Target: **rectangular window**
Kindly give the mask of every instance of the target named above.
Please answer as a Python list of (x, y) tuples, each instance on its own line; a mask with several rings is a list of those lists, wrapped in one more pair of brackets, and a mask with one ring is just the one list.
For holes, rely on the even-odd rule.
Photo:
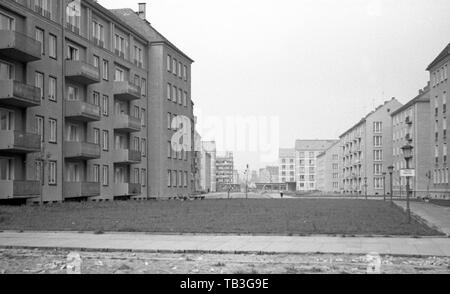
[(171, 55), (167, 55), (167, 62), (166, 60), (167, 67), (167, 71), (170, 72), (171, 72), (171, 68), (172, 60)]
[(172, 72), (175, 76), (177, 73), (177, 61), (174, 57), (173, 59), (172, 66)]
[(15, 23), (14, 18), (8, 16), (2, 13), (0, 13), (0, 30), (7, 30), (11, 31), (15, 30)]
[(109, 62), (107, 60), (103, 60), (103, 73), (102, 73), (104, 81), (105, 80), (109, 80)]
[(141, 123), (142, 127), (145, 127), (146, 125), (146, 111), (143, 107), (141, 110)]
[(167, 144), (168, 148), (167, 146), (168, 156), (168, 157), (170, 160), (172, 152), (171, 141), (168, 141), (168, 146)]
[(143, 157), (146, 157), (147, 149), (146, 139), (144, 138), (142, 138), (141, 141), (141, 152)]
[(374, 161), (381, 161), (383, 160), (382, 151), (383, 150), (374, 150)]
[(93, 143), (97, 145), (100, 145), (100, 129), (96, 128), (94, 128), (93, 131), (93, 141), (94, 141)]
[(44, 37), (45, 33), (44, 30), (40, 29), (41, 28), (36, 28), (36, 40), (40, 42), (41, 48), (41, 54), (45, 55), (45, 44)]
[(382, 122), (375, 122), (373, 123), (374, 125), (374, 130), (373, 128), (374, 133), (382, 133)]
[(44, 99), (44, 74), (39, 72), (36, 72), (35, 75), (35, 87), (39, 88), (40, 90), (41, 99)]
[(108, 186), (109, 184), (109, 166), (107, 165), (103, 165), (103, 173), (102, 177), (103, 181), (102, 182), (103, 186)]
[(93, 164), (93, 174), (92, 181), (95, 183), (99, 183), (100, 181), (100, 165), (95, 164), (94, 166)]
[(187, 66), (183, 66), (183, 77), (186, 82), (187, 80)]
[(170, 102), (171, 101), (172, 93), (172, 87), (170, 83), (168, 83), (167, 86), (167, 98)]
[(182, 64), (180, 61), (178, 64), (178, 75), (181, 80), (182, 77)]
[(103, 95), (102, 100), (102, 113), (104, 116), (108, 116), (109, 114), (109, 97), (107, 95)]
[(108, 151), (109, 149), (109, 132), (107, 130), (103, 130), (103, 151)]
[(35, 117), (36, 127), (36, 133), (41, 136), (41, 142), (44, 142), (44, 118), (41, 116), (37, 116)]
[(382, 147), (382, 136), (374, 136), (374, 147)]
[(57, 37), (55, 35), (49, 34), (49, 57), (55, 59), (57, 59)]
[(178, 101), (179, 105), (182, 105), (182, 92), (183, 94), (182, 89), (178, 89)]
[(168, 170), (167, 177), (168, 181), (167, 183), (169, 188), (171, 188), (172, 184), (171, 180), (172, 180), (171, 170)]
[(55, 161), (49, 161), (49, 182), (48, 180), (49, 185), (56, 185), (57, 183), (57, 162)]
[(144, 97), (146, 97), (147, 91), (147, 84), (146, 79), (142, 78), (141, 83), (141, 95)]
[(172, 101), (176, 103), (177, 101), (177, 92), (178, 94), (177, 88), (178, 87), (174, 86), (172, 88)]
[(183, 106), (186, 107), (187, 107), (187, 92), (184, 92), (183, 95)]
[(120, 69), (121, 68), (116, 68), (115, 71), (115, 81), (124, 81), (125, 79), (125, 77), (124, 70)]
[(38, 180), (41, 184), (42, 186), (44, 183), (43, 166), (43, 161), (41, 160), (36, 160), (35, 163), (35, 171), (36, 176), (35, 178), (37, 182)]
[(57, 99), (56, 97), (57, 93), (57, 81), (55, 77), (49, 77), (49, 100), (54, 101), (58, 100)]
[(51, 143), (56, 143), (57, 141), (57, 121), (54, 119), (49, 119), (50, 134), (49, 141)]
[(94, 55), (93, 58), (93, 63), (94, 67), (99, 68), (99, 64), (100, 60), (99, 56)]
[(70, 60), (79, 60), (79, 52), (78, 48), (70, 45), (66, 48), (68, 48), (67, 54), (67, 58)]
[(94, 91), (93, 94), (93, 101), (92, 101), (94, 105), (99, 106), (100, 106), (100, 93)]
[(167, 115), (167, 127), (170, 131), (172, 128), (172, 115), (173, 114), (169, 113)]
[(141, 172), (141, 183), (143, 187), (146, 187), (147, 183), (147, 174), (146, 169), (142, 169)]

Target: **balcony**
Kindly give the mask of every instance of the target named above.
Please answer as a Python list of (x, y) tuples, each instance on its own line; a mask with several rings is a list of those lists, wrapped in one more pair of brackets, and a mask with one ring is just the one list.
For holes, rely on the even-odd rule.
[(408, 142), (412, 142), (413, 141), (412, 136), (412, 135), (408, 133), (408, 134), (405, 135), (405, 140), (410, 141)]
[(87, 197), (91, 197), (100, 196), (100, 183), (98, 182), (65, 182), (64, 185), (63, 196), (64, 194), (64, 199), (82, 198)]
[(405, 123), (409, 125), (411, 125), (413, 123), (410, 117), (408, 115), (405, 120)]
[(133, 84), (127, 81), (124, 81), (120, 82), (116, 81), (115, 83), (114, 81), (113, 92), (115, 97), (121, 99), (129, 101), (136, 100), (141, 98), (141, 91), (140, 87)]
[(101, 156), (100, 145), (91, 143), (83, 142), (72, 142), (66, 141), (64, 144), (64, 157), (68, 159), (81, 160), (86, 160), (99, 159)]
[(100, 82), (100, 73), (99, 69), (89, 64), (82, 61), (76, 60), (66, 60), (66, 70), (65, 68), (66, 78), (67, 78), (75, 82), (85, 85), (95, 84)]
[(100, 121), (101, 117), (100, 112), (100, 107), (83, 101), (75, 100), (65, 100), (65, 116), (74, 120), (85, 122)]
[(119, 131), (128, 132), (137, 132), (141, 131), (141, 120), (137, 118), (128, 115), (120, 114), (116, 116), (114, 120), (114, 129)]
[(41, 96), (40, 89), (33, 86), (27, 85), (17, 81), (11, 80), (0, 80), (0, 104), (9, 106), (20, 107), (22, 108), (39, 106), (41, 102)]
[(14, 31), (4, 30), (0, 30), (0, 54), (16, 61), (21, 62), (29, 62), (36, 61), (41, 59), (41, 43), (35, 39)]
[(31, 153), (40, 152), (41, 148), (41, 139), (40, 135), (35, 134), (27, 133), (11, 130), (0, 130), (0, 151), (4, 151), (6, 152), (23, 154), (27, 153)]
[(0, 180), (0, 199), (4, 200), (7, 199), (11, 199), (30, 198), (39, 197), (41, 193), (41, 183), (38, 181), (30, 181), (24, 180), (26, 181), (10, 180)]
[(127, 149), (117, 149), (115, 150), (114, 151), (114, 157), (113, 159), (114, 163), (136, 164), (141, 162), (142, 158), (141, 157), (141, 152), (135, 150)]
[(128, 196), (133, 196), (140, 195), (141, 193), (141, 186), (140, 184), (128, 183), (115, 183), (113, 187), (114, 190), (113, 193), (115, 197)]

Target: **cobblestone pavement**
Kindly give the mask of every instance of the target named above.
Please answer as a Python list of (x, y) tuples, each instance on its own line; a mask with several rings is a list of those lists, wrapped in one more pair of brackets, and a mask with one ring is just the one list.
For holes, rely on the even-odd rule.
[[(367, 256), (363, 255), (345, 255), (317, 254), (297, 255), (279, 254), (275, 255), (225, 254), (168, 254), (146, 253), (116, 252), (78, 252), (81, 258), (81, 274), (248, 274), (360, 274), (366, 274), (369, 263)], [(0, 249), (0, 274), (65, 274), (70, 266), (66, 258), (70, 252), (65, 250), (56, 250)], [(450, 257), (404, 257), (382, 256), (381, 261), (380, 274), (408, 274), (412, 273), (429, 274), (450, 274)]]

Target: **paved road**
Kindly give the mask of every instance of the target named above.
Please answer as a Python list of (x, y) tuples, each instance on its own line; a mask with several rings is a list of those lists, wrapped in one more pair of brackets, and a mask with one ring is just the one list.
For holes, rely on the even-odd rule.
[(331, 237), (260, 236), (183, 235), (158, 235), (134, 233), (112, 233), (97, 235), (91, 233), (59, 232), (2, 232), (0, 236), (0, 247), (49, 248), (59, 248), (71, 250), (83, 250), (81, 249), (118, 251), (125, 250), (132, 250), (146, 252), (186, 252), (231, 253), (239, 252), (244, 253), (282, 253), (287, 254), (324, 253), (347, 254), (366, 254), (375, 252), (380, 254), (414, 256), (450, 256), (450, 238), (353, 238)]
[[(248, 194), (248, 198), (251, 199), (281, 199), (281, 197), (279, 193), (259, 193), (249, 192)], [(227, 199), (228, 197), (228, 193), (213, 193), (205, 195), (206, 199)], [(233, 199), (244, 199), (246, 198), (246, 194), (241, 192), (242, 193), (230, 193), (230, 198)], [(295, 197), (285, 196), (282, 198), (285, 199), (293, 198)]]
[[(410, 204), (411, 212), (419, 216), (431, 224), (435, 226), (440, 230), (449, 236), (450, 236), (450, 207), (437, 206), (433, 204), (420, 202), (411, 202)], [(406, 202), (394, 202), (399, 206), (406, 209)]]

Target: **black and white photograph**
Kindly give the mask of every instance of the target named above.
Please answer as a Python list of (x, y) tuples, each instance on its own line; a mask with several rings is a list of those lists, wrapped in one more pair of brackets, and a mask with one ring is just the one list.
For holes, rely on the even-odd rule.
[(369, 275), (450, 274), (450, 192), (449, 171), (450, 85), (448, 79), (450, 60), (450, 0), (205, 0), (0, 0), (0, 276), (31, 275), (166, 275), (174, 289), (198, 290), (214, 293), (218, 290), (279, 288), (274, 276), (335, 275)]

